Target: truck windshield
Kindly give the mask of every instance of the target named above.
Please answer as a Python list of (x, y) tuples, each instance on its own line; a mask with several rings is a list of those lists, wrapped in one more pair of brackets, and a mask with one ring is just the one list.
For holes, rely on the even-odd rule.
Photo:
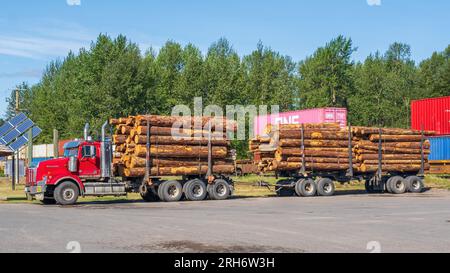
[(64, 157), (71, 157), (76, 156), (74, 157), (78, 156), (78, 148), (71, 148), (69, 149), (65, 149), (64, 153)]

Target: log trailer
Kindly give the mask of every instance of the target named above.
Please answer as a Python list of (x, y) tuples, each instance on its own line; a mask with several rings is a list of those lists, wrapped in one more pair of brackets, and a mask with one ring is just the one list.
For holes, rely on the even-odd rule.
[(181, 180), (165, 180), (160, 177), (150, 176), (151, 165), (150, 146), (150, 126), (147, 126), (147, 137), (146, 176), (130, 178), (114, 176), (112, 166), (113, 151), (111, 138), (106, 136), (108, 122), (105, 122), (102, 127), (101, 141), (93, 141), (89, 134), (89, 123), (84, 127), (84, 140), (75, 140), (66, 144), (64, 148), (64, 157), (41, 162), (34, 168), (27, 168), (26, 173), (26, 183), (25, 192), (29, 200), (34, 198), (46, 204), (74, 205), (80, 197), (93, 196), (97, 197), (110, 196), (125, 196), (131, 192), (139, 193), (144, 200), (148, 202), (158, 201), (173, 202), (180, 201), (183, 197), (190, 201), (198, 201), (207, 199), (222, 200), (229, 198), (232, 194), (234, 189), (233, 182), (229, 177), (219, 174), (212, 173), (213, 166), (211, 137), (208, 138), (208, 171), (206, 175), (197, 175), (183, 176)]
[[(424, 189), (425, 158), (424, 145), (426, 139), (423, 130), (421, 132), (420, 156), (421, 166), (419, 171), (387, 171), (383, 170), (383, 162), (382, 129), (379, 127), (379, 133), (377, 161), (378, 166), (376, 171), (359, 172), (355, 170), (354, 166), (352, 137), (352, 127), (349, 125), (348, 152), (349, 169), (345, 171), (334, 171), (324, 172), (306, 171), (305, 166), (307, 165), (303, 152), (301, 169), (294, 171), (281, 171), (276, 173), (277, 177), (283, 178), (276, 183), (275, 190), (278, 196), (297, 196), (301, 197), (324, 196), (331, 196), (335, 194), (335, 183), (345, 184), (357, 180), (365, 182), (365, 188), (368, 193), (380, 193), (403, 194), (407, 192), (416, 193), (421, 193)], [(305, 151), (304, 136), (304, 129), (302, 125), (301, 132), (301, 150)]]

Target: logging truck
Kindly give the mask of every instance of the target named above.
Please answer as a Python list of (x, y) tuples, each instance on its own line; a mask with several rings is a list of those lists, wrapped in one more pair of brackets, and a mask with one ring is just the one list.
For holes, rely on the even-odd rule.
[[(89, 125), (84, 126), (84, 140), (75, 140), (65, 144), (63, 157), (50, 160), (39, 163), (37, 167), (26, 169), (26, 183), (25, 192), (28, 199), (36, 199), (46, 204), (74, 205), (79, 197), (92, 196), (98, 197), (109, 196), (125, 196), (131, 192), (139, 193), (144, 200), (148, 202), (156, 201), (175, 202), (184, 198), (190, 201), (198, 201), (207, 199), (220, 200), (229, 198), (233, 192), (233, 181), (228, 177), (219, 173), (213, 173), (213, 164), (211, 140), (208, 144), (208, 164), (206, 174), (202, 175), (186, 175), (178, 180), (166, 180), (157, 176), (153, 176), (151, 164), (150, 152), (147, 152), (145, 174), (136, 175), (131, 177), (127, 176), (119, 177), (113, 174), (113, 144), (111, 138), (107, 136), (108, 121), (102, 127), (101, 141), (93, 141), (89, 134)], [(150, 135), (149, 129), (146, 137), (147, 151), (151, 150)]]

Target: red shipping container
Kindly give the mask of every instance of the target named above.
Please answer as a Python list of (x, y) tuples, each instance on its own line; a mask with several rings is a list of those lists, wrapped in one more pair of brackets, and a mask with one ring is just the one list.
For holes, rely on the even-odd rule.
[(58, 152), (60, 157), (62, 157), (64, 154), (64, 145), (69, 142), (74, 140), (60, 140), (58, 144)]
[(418, 130), (425, 129), (423, 130), (435, 131), (439, 135), (450, 135), (450, 96), (446, 97), (434, 98), (412, 101), (411, 106), (411, 117), (412, 121), (411, 123), (412, 129)]

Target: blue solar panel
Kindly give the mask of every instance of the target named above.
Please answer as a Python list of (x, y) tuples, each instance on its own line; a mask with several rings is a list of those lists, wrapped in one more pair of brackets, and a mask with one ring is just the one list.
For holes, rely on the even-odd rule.
[(33, 138), (37, 137), (42, 131), (39, 127), (37, 127), (37, 126), (32, 129), (32, 134)]
[(15, 128), (5, 135), (2, 139), (2, 143), (6, 145), (7, 144), (9, 144), (15, 140), (13, 139), (15, 139), (25, 132), (31, 128), (34, 124), (30, 119), (26, 119), (25, 121), (21, 123), (18, 127)]
[[(26, 133), (19, 138), (9, 146), (13, 151), (17, 151), (18, 150), (28, 142), (28, 133)], [(33, 138), (37, 137), (42, 131), (39, 127), (34, 127), (32, 130), (32, 134)]]
[(20, 114), (16, 116), (10, 120), (5, 122), (0, 128), (0, 137), (3, 136), (11, 130), (11, 129), (19, 124), (24, 121), (27, 117), (25, 114), (21, 113)]
[(29, 119), (26, 120), (17, 127), (17, 131), (18, 129), (19, 133), (23, 133), (27, 131), (29, 129), (34, 125), (33, 121), (32, 121)]
[(16, 151), (18, 150), (28, 142), (27, 138), (24, 136), (22, 136), (9, 146), (12, 150)]

